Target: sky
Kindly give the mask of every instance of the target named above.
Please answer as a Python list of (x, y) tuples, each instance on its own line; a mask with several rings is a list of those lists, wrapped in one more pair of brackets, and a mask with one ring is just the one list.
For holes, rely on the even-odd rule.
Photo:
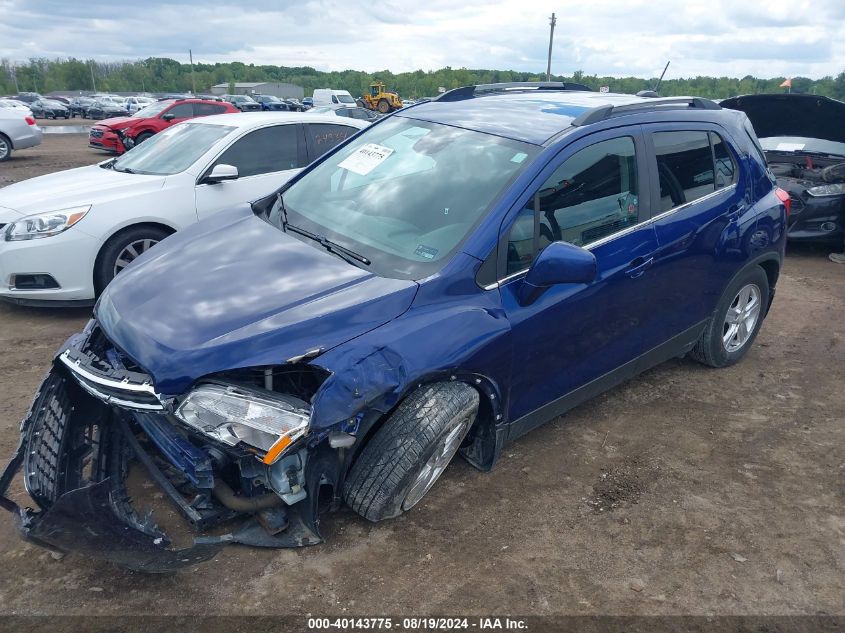
[(845, 71), (845, 0), (594, 0), (578, 2), (555, 0), (257, 0), (235, 3), (230, 0), (141, 0), (136, 2), (45, 0), (0, 0), (0, 58), (22, 61), (32, 57), (71, 57), (111, 61), (167, 56), (187, 63), (189, 47), (195, 60), (210, 63), (232, 61), (289, 66), (311, 66), (320, 70), (407, 71), (454, 67), (545, 72), (551, 12), (557, 15), (552, 64), (553, 73), (570, 75), (577, 70), (596, 75), (655, 77), (671, 59), (667, 78), (702, 75), (744, 77), (806, 76), (816, 78)]

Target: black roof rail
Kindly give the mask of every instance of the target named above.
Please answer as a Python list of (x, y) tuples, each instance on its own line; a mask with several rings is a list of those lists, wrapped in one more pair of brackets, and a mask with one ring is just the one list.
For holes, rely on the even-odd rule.
[(649, 98), (639, 102), (615, 106), (610, 104), (596, 107), (584, 112), (573, 120), (571, 126), (582, 126), (599, 122), (613, 116), (650, 110), (692, 108), (706, 110), (722, 110), (721, 106), (711, 100), (699, 97), (668, 97), (664, 98)]
[(457, 101), (471, 98), (482, 93), (512, 91), (524, 90), (557, 91), (592, 91), (586, 85), (570, 82), (508, 82), (504, 83), (481, 84), (459, 87), (441, 94), (436, 100), (441, 101)]

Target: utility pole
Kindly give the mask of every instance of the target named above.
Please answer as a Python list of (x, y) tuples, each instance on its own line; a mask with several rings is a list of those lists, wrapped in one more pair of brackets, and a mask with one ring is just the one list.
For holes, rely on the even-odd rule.
[(94, 70), (93, 59), (89, 64), (89, 68), (91, 76), (93, 91), (95, 93), (97, 92), (95, 79)]
[(547, 72), (547, 81), (551, 81), (551, 61), (553, 42), (553, 38), (556, 21), (555, 13), (552, 13), (550, 20), (550, 35), (548, 55)]
[(192, 95), (196, 95), (195, 79), (194, 72), (192, 56), (192, 52), (190, 48), (189, 51), (189, 56), (191, 69), (192, 91)]
[(15, 86), (16, 95), (20, 93), (18, 83), (16, 72), (16, 69), (13, 62), (11, 68), (11, 72)]

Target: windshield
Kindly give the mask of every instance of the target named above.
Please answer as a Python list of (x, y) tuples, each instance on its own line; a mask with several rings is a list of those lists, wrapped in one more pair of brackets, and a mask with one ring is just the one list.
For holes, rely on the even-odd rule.
[(141, 109), (132, 116), (137, 118), (144, 118), (155, 117), (172, 104), (172, 101), (160, 101), (152, 103), (148, 106)]
[(193, 164), (219, 140), (235, 129), (235, 127), (197, 123), (183, 123), (166, 129), (121, 156), (113, 165), (114, 171), (129, 171), (133, 173), (156, 175), (172, 175), (183, 171)]
[[(282, 194), (290, 223), (336, 242), (372, 260), (372, 270), (387, 278), (418, 279), (434, 273), (441, 268), (506, 187), (531, 161), (537, 150), (536, 146), (460, 128), (395, 116), (365, 131), (350, 145), (333, 154)], [(274, 213), (270, 221), (278, 222)]]
[(783, 136), (759, 139), (764, 150), (769, 151), (804, 152), (812, 152), (845, 156), (845, 143), (838, 142), (815, 138)]
[(233, 98), (234, 103), (235, 102), (254, 102), (254, 101), (251, 97), (247, 96), (237, 96)]
[(64, 105), (57, 101), (51, 100), (42, 100), (40, 104), (45, 105), (52, 107), (63, 106), (61, 105)]
[(335, 95), (335, 96), (338, 102), (341, 103), (354, 104), (355, 102), (353, 98), (350, 95), (340, 94)]

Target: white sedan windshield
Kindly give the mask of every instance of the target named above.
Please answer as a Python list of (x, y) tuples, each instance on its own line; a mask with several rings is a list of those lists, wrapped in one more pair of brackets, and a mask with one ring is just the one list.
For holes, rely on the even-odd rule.
[(214, 125), (198, 123), (183, 123), (166, 129), (131, 150), (119, 158), (112, 166), (115, 171), (153, 175), (170, 175), (182, 172), (192, 165), (218, 141), (235, 129), (231, 126)]

